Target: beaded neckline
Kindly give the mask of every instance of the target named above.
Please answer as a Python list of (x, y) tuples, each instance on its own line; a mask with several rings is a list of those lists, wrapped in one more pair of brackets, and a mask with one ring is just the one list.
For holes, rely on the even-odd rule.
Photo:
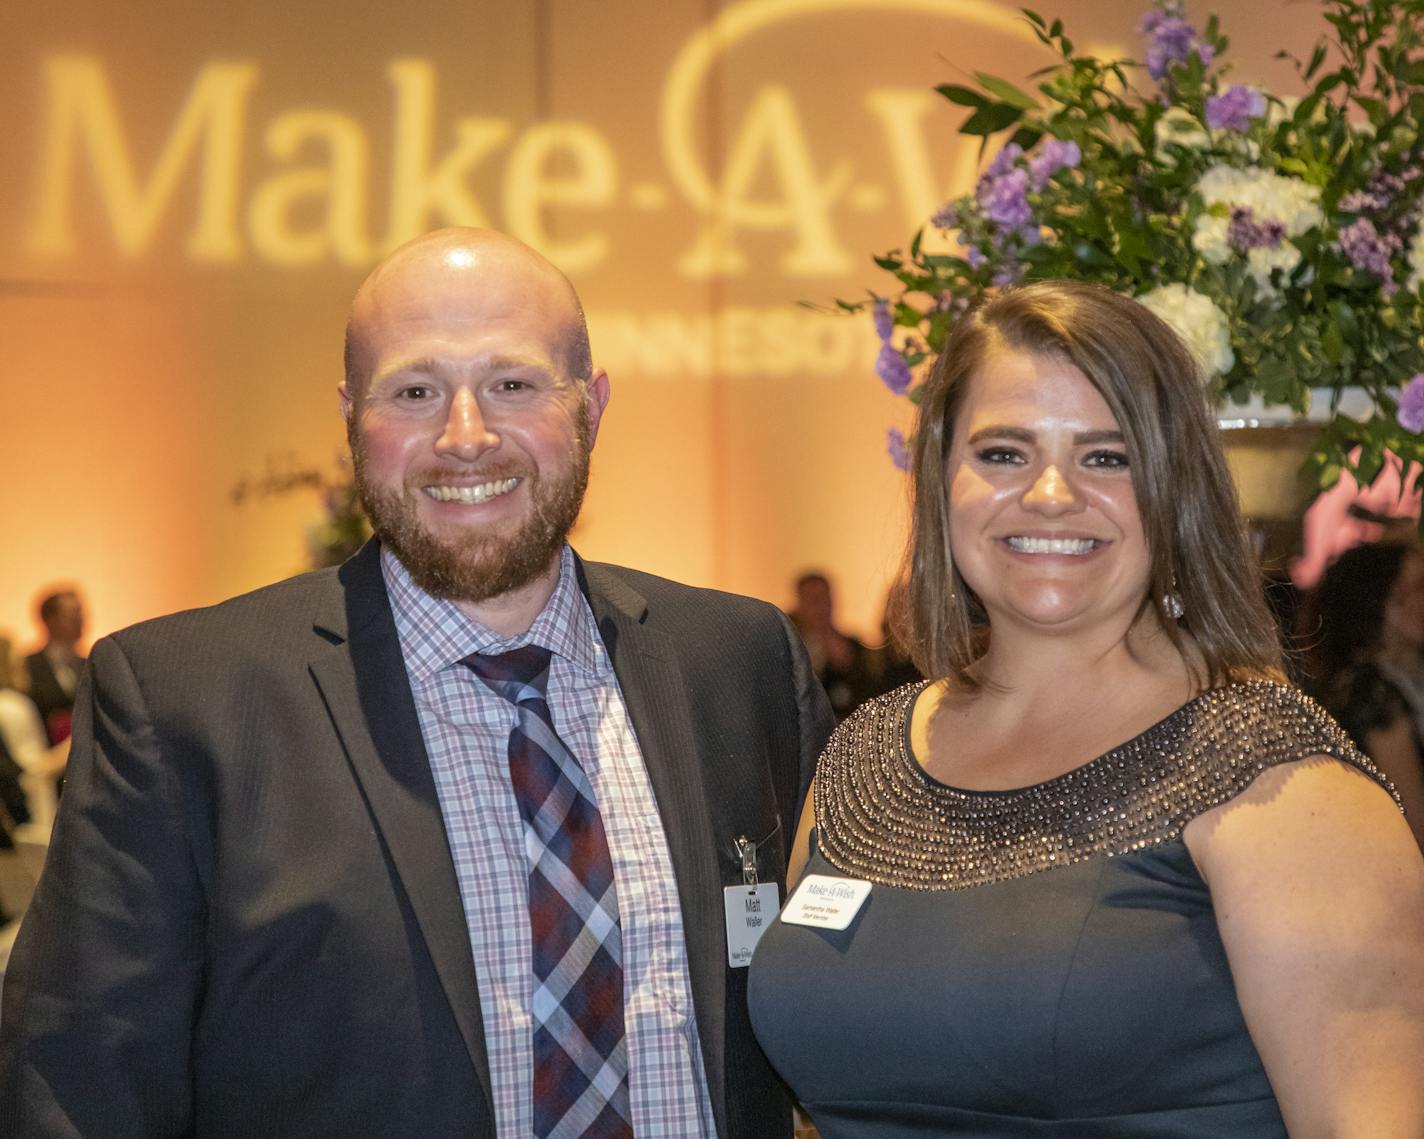
[(1001, 791), (966, 791), (936, 781), (913, 759), (906, 732), (909, 709), (926, 684), (913, 684), (866, 703), (836, 730), (817, 769), (816, 814), (819, 849), (840, 871), (881, 884), (928, 890), (955, 890), (1034, 873), (1096, 857), (1125, 854), (1175, 839), (1194, 817), (1238, 795), (1267, 767), (1316, 754), (1328, 754), (1369, 774), (1393, 794), (1392, 787), (1321, 708), (1294, 688), (1262, 680), (1207, 690), (1133, 738), (1081, 766), (1037, 784)]

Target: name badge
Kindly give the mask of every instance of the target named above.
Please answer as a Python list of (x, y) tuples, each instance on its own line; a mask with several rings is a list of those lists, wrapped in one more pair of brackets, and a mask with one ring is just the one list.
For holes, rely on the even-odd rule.
[(762, 884), (728, 887), (724, 889), (728, 959), (731, 968), (744, 968), (749, 965), (756, 945), (776, 914), (779, 904), (779, 889), (775, 882)]
[(804, 877), (780, 914), (780, 920), (786, 923), (833, 930), (845, 930), (854, 919), (871, 892), (872, 882), (812, 874)]

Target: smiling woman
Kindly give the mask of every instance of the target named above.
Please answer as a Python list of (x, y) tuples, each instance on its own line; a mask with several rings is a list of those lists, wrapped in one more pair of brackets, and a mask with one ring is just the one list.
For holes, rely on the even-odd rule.
[(838, 933), (796, 925), (797, 899), (759, 945), (750, 980), (753, 1019), (762, 1045), (828, 1139), (903, 1139), (924, 1134), (1183, 1137), (1419, 1134), (1424, 1118), (1417, 1068), (1424, 1060), (1424, 867), (1388, 782), (1320, 708), (1287, 684), (1196, 363), (1172, 330), (1137, 302), (1093, 285), (1049, 281), (1006, 292), (959, 322), (925, 389), (917, 432), (906, 641), (929, 680), (867, 703), (843, 723), (820, 760), (792, 863), (869, 895), (848, 927)]

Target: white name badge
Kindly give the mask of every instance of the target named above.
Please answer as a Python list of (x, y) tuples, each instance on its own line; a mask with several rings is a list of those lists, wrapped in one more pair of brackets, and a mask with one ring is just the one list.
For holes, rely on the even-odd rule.
[(845, 930), (858, 913), (872, 889), (871, 882), (812, 874), (803, 878), (780, 915), (781, 921), (791, 924), (834, 930)]
[(771, 882), (755, 885), (724, 888), (728, 958), (729, 967), (744, 968), (749, 965), (757, 943), (776, 915), (779, 905), (779, 889), (777, 883)]

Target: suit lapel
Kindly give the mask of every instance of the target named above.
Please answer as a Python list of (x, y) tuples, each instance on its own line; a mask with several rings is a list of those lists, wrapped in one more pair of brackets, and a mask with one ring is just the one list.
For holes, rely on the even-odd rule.
[(579, 580), (590, 602), (602, 640), (611, 659), (654, 792), (675, 871), (688, 951), (690, 977), (705, 1068), (719, 1133), (726, 1133), (724, 1074), (725, 1046), (726, 955), (722, 919), (720, 870), (703, 777), (704, 769), (686, 686), (671, 637), (649, 626), (649, 610), (643, 597), (605, 568), (578, 562)]
[(372, 541), (339, 571), (343, 592), (314, 623), (324, 643), (311, 657), (311, 670), (403, 885), (488, 1102), (493, 1103), (478, 991), (466, 923), (439, 802), (379, 566), (379, 547)]

